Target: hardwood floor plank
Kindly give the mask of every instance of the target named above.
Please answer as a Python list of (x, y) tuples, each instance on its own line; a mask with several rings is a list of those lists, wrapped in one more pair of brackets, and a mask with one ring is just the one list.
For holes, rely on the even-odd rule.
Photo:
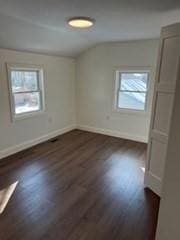
[(159, 206), (159, 198), (149, 190), (144, 189), (143, 183), (144, 175), (143, 168), (145, 164), (146, 152), (146, 144), (121, 139), (93, 133), (77, 130), (64, 134), (51, 141), (51, 140), (28, 149), (0, 161), (0, 191), (16, 181), (18, 182), (17, 186), (4, 211), (0, 216), (0, 240), (55, 240), (59, 239), (64, 240), (141, 240), (154, 240)]

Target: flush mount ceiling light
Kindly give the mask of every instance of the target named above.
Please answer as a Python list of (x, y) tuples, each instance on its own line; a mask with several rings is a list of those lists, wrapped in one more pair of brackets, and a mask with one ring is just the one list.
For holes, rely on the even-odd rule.
[(73, 27), (78, 28), (88, 28), (93, 26), (95, 21), (93, 19), (85, 17), (72, 17), (74, 18), (70, 18), (68, 21), (68, 24)]

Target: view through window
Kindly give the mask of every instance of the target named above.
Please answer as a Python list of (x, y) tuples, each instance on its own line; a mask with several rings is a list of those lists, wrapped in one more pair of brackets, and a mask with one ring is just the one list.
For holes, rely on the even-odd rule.
[(31, 69), (29, 68), (23, 69), (12, 67), (14, 68), (10, 68), (10, 77), (11, 97), (12, 109), (15, 116), (19, 116), (24, 115), (29, 113), (41, 111), (43, 107), (42, 90), (42, 79), (41, 70), (39, 69)]
[(144, 111), (146, 107), (147, 96), (148, 88), (148, 83), (149, 73), (147, 72), (122, 72), (118, 71), (118, 76), (117, 101), (117, 108), (120, 109), (124, 109), (135, 110)]

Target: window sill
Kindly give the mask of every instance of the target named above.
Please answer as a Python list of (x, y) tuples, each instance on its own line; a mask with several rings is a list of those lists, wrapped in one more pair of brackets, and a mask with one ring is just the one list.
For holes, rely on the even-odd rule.
[(133, 110), (129, 109), (125, 109), (115, 108), (111, 110), (113, 111), (111, 112), (116, 113), (124, 114), (128, 114), (132, 115), (130, 114), (137, 115), (147, 115), (148, 114), (147, 110), (135, 110), (131, 109)]
[(37, 117), (46, 113), (45, 110), (39, 110), (41, 111), (37, 111), (24, 114), (17, 115), (13, 115), (12, 117), (12, 121), (14, 122), (18, 121), (32, 118)]

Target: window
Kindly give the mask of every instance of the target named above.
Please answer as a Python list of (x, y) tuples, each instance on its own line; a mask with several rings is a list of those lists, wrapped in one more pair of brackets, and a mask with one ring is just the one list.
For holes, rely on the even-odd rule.
[(11, 109), (13, 118), (19, 118), (37, 113), (41, 112), (44, 108), (43, 87), (43, 71), (39, 68), (27, 67), (9, 66), (8, 64), (8, 69), (9, 81), (10, 91)]
[(149, 72), (147, 71), (117, 71), (116, 74), (116, 100), (115, 105), (116, 103), (116, 109), (123, 110), (130, 110), (145, 111), (146, 107), (148, 88)]

